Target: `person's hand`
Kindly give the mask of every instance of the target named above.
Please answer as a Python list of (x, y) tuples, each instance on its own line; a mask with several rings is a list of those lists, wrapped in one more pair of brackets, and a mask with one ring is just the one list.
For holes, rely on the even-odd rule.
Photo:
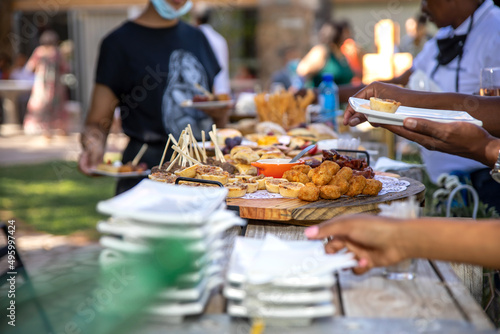
[(83, 149), (81, 154), (79, 158), (78, 165), (79, 170), (84, 174), (88, 175), (92, 175), (92, 170), (96, 168), (99, 163), (103, 162), (103, 159), (105, 151), (105, 142), (103, 142), (103, 136), (98, 134), (96, 131), (87, 130), (82, 136), (81, 140)]
[[(379, 82), (373, 82), (355, 94), (354, 97), (368, 100), (372, 97), (383, 98), (388, 98), (396, 100), (402, 102), (400, 99), (405, 93), (408, 94), (408, 90), (404, 89), (392, 84), (387, 84)], [(367, 120), (364, 114), (356, 112), (349, 104), (345, 110), (344, 117), (344, 125), (355, 126), (364, 122)]]
[(467, 122), (461, 122), (443, 123), (417, 118), (408, 118), (404, 120), (404, 126), (386, 125), (380, 125), (398, 135), (420, 144), (430, 150), (435, 150), (464, 157), (471, 158), (488, 164), (487, 157), (487, 149), (489, 144), (496, 139), (481, 127)]
[(365, 272), (374, 267), (393, 265), (408, 257), (403, 246), (405, 241), (401, 237), (401, 229), (404, 225), (404, 223), (395, 219), (366, 215), (352, 215), (333, 219), (311, 227), (307, 228), (304, 233), (310, 239), (321, 239), (333, 237), (325, 246), (326, 253), (334, 253), (344, 248), (353, 253), (358, 261), (359, 267), (352, 269), (357, 275)]

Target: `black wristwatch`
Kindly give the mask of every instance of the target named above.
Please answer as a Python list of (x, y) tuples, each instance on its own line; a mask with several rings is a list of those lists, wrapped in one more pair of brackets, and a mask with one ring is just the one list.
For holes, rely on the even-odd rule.
[(492, 177), (496, 182), (500, 183), (500, 152), (499, 150), (499, 155), (497, 160), (495, 164), (493, 169), (490, 172), (490, 173)]

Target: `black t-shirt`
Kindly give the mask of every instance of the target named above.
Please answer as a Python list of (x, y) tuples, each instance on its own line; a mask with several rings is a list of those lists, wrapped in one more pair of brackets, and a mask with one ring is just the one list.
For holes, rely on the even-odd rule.
[(125, 134), (138, 141), (153, 144), (165, 143), (168, 133), (172, 133), (177, 138), (185, 127), (190, 123), (196, 137), (200, 137), (200, 130), (209, 131), (213, 120), (203, 112), (192, 108), (182, 108), (180, 103), (200, 93), (193, 85), (197, 83), (211, 91), (215, 75), (219, 72), (220, 67), (212, 50), (204, 34), (198, 29), (181, 21), (171, 28), (148, 28), (132, 22), (127, 22), (104, 38), (101, 45), (96, 77), (96, 83), (108, 86), (120, 101), (122, 124)]

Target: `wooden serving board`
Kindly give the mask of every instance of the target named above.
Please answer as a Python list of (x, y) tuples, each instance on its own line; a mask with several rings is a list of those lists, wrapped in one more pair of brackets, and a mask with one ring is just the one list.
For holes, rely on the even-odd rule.
[(270, 199), (243, 199), (239, 198), (227, 199), (227, 204), (229, 209), (238, 210), (241, 218), (257, 220), (265, 220), (286, 222), (290, 224), (302, 225), (306, 225), (321, 221), (342, 215), (360, 213), (375, 213), (379, 211), (378, 204), (387, 204), (394, 201), (404, 200), (412, 196), (416, 196), (417, 200), (422, 203), (424, 199), (425, 187), (423, 184), (410, 178), (403, 177), (400, 179), (411, 182), (407, 189), (401, 192), (387, 194), (379, 196), (367, 197), (363, 196), (354, 198), (342, 197), (336, 200), (321, 200), (314, 202), (308, 202), (297, 199), (280, 198)]

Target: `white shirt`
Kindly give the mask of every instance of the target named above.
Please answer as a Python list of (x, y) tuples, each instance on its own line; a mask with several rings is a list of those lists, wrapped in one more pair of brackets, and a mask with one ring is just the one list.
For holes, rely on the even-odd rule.
[(198, 28), (203, 32), (212, 48), (215, 55), (221, 68), (221, 70), (214, 79), (214, 83), (213, 88), (215, 94), (229, 94), (231, 90), (230, 88), (229, 71), (229, 55), (227, 43), (223, 36), (216, 31), (208, 24), (201, 24)]
[[(480, 70), (485, 67), (500, 67), (500, 8), (496, 7), (492, 0), (487, 0), (475, 11), (473, 25), (464, 45), (464, 51), (460, 66), (459, 81), (459, 92), (466, 94), (478, 93), (480, 89)], [(436, 182), (440, 174), (455, 171), (461, 171), (468, 172), (488, 167), (473, 160), (455, 156), (422, 148), (422, 157), (432, 182)], [(471, 16), (455, 29), (450, 26), (439, 29), (435, 36), (425, 44), (423, 49), (414, 60), (412, 69), (415, 71), (420, 69), (430, 77), (437, 64), (436, 58), (439, 52), (436, 40), (467, 33), (470, 24)], [(456, 86), (456, 71), (458, 64), (458, 56), (448, 64), (439, 66), (433, 78), (444, 92), (455, 92)]]

